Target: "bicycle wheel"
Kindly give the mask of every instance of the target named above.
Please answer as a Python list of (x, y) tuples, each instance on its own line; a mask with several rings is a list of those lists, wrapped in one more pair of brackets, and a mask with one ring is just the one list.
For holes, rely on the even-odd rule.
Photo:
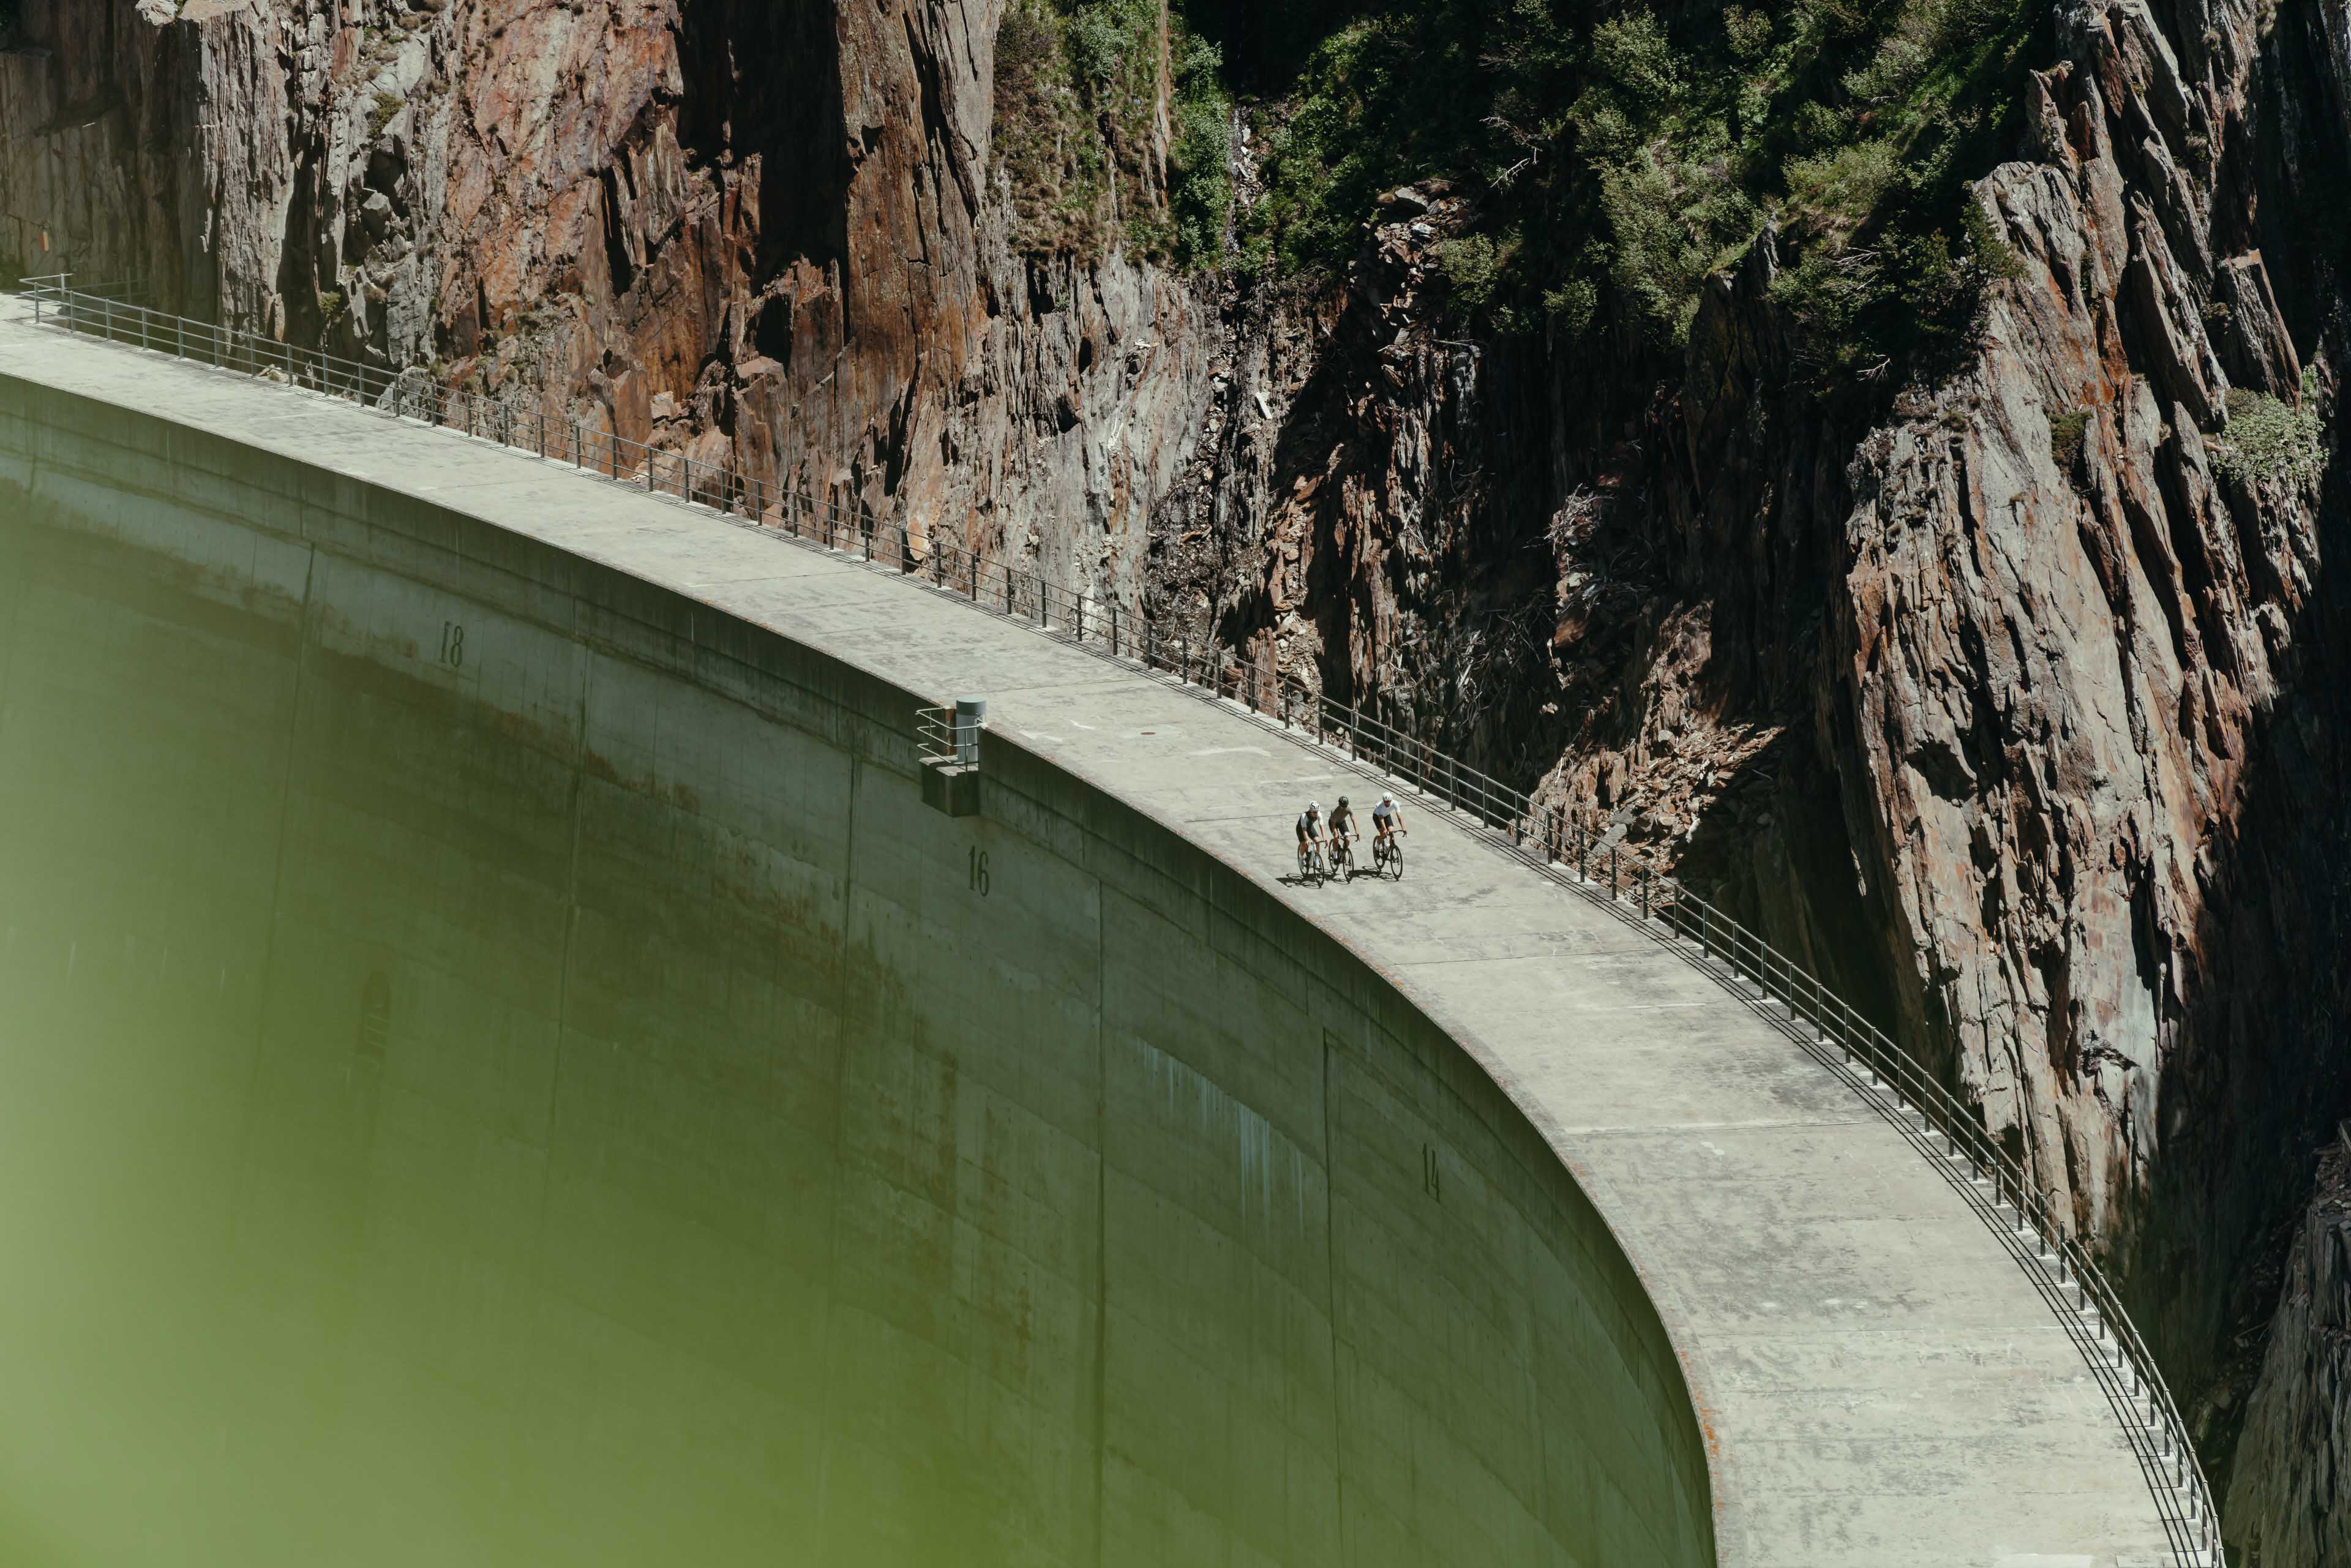
[(1401, 881), (1403, 860), (1403, 851), (1400, 843), (1392, 843), (1387, 850), (1389, 873), (1392, 880)]
[(1313, 862), (1311, 853), (1306, 847), (1301, 846), (1298, 851), (1298, 870), (1301, 880), (1311, 879), (1313, 873)]

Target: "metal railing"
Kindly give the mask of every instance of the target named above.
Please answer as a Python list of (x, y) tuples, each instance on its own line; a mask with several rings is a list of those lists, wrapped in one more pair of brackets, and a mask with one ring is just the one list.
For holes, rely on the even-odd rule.
[(70, 283), (73, 293), (94, 299), (110, 299), (118, 303), (145, 306), (152, 302), (152, 295), (148, 284), (135, 279), (118, 279), (94, 282), (77, 278), (77, 275), (62, 273), (20, 279), (20, 290), (28, 297), (43, 289), (57, 290)]
[(916, 737), (920, 760), (929, 766), (944, 768), (970, 768), (977, 766), (978, 736), (985, 721), (975, 713), (951, 706), (916, 708)]
[[(779, 487), (736, 469), (624, 439), (531, 399), (444, 390), (415, 371), (388, 371), (158, 312), (50, 278), (28, 288), (38, 322), (298, 385), (531, 452), (620, 483), (709, 507), (745, 522), (923, 580), (934, 589), (1174, 679), (1401, 787), (1471, 824), (1491, 842), (1651, 931), (1849, 1080), (1943, 1174), (2001, 1238), (2078, 1347), (2113, 1408), (2142, 1468), (2179, 1564), (2226, 1568), (2210, 1488), (2155, 1361), (2101, 1269), (2025, 1166), (1952, 1090), (1815, 977), (1722, 911), (1593, 827), (1597, 811), (1546, 803), (1437, 749), (1432, 741), (1209, 643), (1163, 635), (1154, 620), (1116, 597), (1072, 590), (854, 504)], [(967, 755), (952, 708), (921, 709), (917, 740), (926, 760), (951, 761)]]
[(955, 731), (954, 708), (946, 706), (917, 707), (915, 730), (920, 761), (934, 765), (953, 765), (960, 761)]

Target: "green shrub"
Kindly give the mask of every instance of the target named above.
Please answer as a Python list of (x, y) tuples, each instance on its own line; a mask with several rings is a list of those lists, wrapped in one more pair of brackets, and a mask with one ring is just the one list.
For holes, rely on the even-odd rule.
[(1597, 308), (1599, 297), (1597, 286), (1588, 277), (1579, 276), (1571, 277), (1543, 295), (1546, 312), (1570, 338), (1580, 337), (1588, 329)]
[(993, 132), (994, 156), (1011, 193), (1013, 243), (1018, 249), (1039, 254), (1064, 251), (1088, 255), (1099, 247), (1103, 233), (1106, 188), (1103, 150), (1072, 77), (1065, 19), (1047, 0), (1012, 0), (1000, 25), (998, 36)]
[(1771, 19), (1766, 12), (1731, 5), (1723, 12), (1723, 21), (1726, 40), (1733, 57), (1741, 61), (1750, 61), (1762, 57), (1771, 43), (1772, 28)]
[(1441, 240), (1436, 246), (1438, 266), (1457, 302), (1468, 314), (1484, 311), (1493, 304), (1496, 289), (1519, 246), (1516, 238), (1497, 239), (1482, 233)]
[(383, 90), (375, 96), (371, 117), (370, 138), (381, 135), (392, 120), (397, 116), (405, 106), (405, 99), (399, 94)]
[(1371, 17), (1340, 27), (1313, 49), (1303, 68), (1289, 114), (1271, 127), (1268, 140), (1269, 189), (1251, 214), (1251, 236), (1286, 270), (1343, 264), (1360, 239), (1359, 224), (1372, 213), (1378, 193), (1405, 182), (1417, 171), (1408, 146), (1410, 128), (1389, 123), (1404, 97), (1396, 75), (1408, 44), (1398, 23)]
[(2069, 475), (2080, 459), (2090, 418), (2088, 411), (2076, 410), (2054, 415), (2050, 420), (2051, 455), (2057, 466)]
[(1783, 167), (1788, 203), (1796, 217), (1837, 246), (1872, 215), (1901, 173), (1892, 143), (1881, 139), (1843, 145), (1813, 156), (1790, 159)]
[(1660, 350), (1682, 341), (1705, 275), (1740, 254), (1775, 209), (1782, 213), (1782, 298), (1796, 313), (1822, 369), (1931, 373), (1980, 321), (1985, 287), (2013, 264), (1963, 189), (2012, 143), (2028, 44), (2054, 45), (2046, 9), (2020, 0), (1752, 0), (1718, 10), (1613, 6), (1592, 0), (1338, 0), (1333, 26), (1291, 81), (1259, 85), (1290, 107), (1267, 142), (1268, 196), (1249, 214), (1244, 244), (1285, 267), (1339, 267), (1353, 255), (1385, 189), (1442, 172), (1472, 199), (1499, 269), (1485, 277), (1458, 252), (1446, 263), (1455, 307), (1494, 326), (1610, 315), (1639, 322)]
[(2245, 482), (2281, 481), (2298, 486), (2317, 479), (2325, 465), (2325, 425), (2316, 410), (2316, 384), (2314, 371), (2304, 371), (2303, 406), (2298, 410), (2270, 395), (2232, 388), (2226, 398), (2229, 420), (2225, 434), (2214, 440), (2211, 449), (2213, 468)]
[(1213, 267), (1223, 257), (1232, 205), (1230, 119), (1233, 106), (1223, 87), (1221, 51), (1205, 39), (1186, 38), (1174, 66), (1174, 135), (1168, 161), (1168, 197), (1175, 258), (1188, 270)]
[(1082, 6), (1071, 20), (1068, 31), (1069, 59), (1078, 80), (1096, 92), (1113, 84), (1121, 73), (1129, 43), (1129, 31), (1113, 6), (1098, 4)]
[(1680, 345), (1695, 310), (1699, 281), (1729, 260), (1751, 239), (1761, 216), (1751, 199), (1717, 164), (1667, 162), (1653, 146), (1601, 175), (1601, 205), (1614, 249), (1609, 274), (1620, 295), (1637, 310), (1657, 342)]
[(1604, 79), (1646, 109), (1658, 111), (1673, 105), (1683, 94), (1685, 67), (1653, 13), (1643, 9), (1603, 21), (1593, 29), (1591, 51), (1592, 68)]
[[(1776, 211), (1783, 265), (1774, 294), (1796, 319), (1807, 360), (1840, 385), (1937, 372), (1978, 328), (1987, 291), (2015, 262), (1965, 187), (2012, 144), (2025, 68), (2054, 49), (2048, 9), (2023, 0), (1748, 0), (1714, 11), (1595, 0), (1284, 0), (1247, 27), (1226, 7), (1155, 0), (1010, 0), (998, 39), (997, 160), (1014, 193), (1016, 242), (1028, 249), (1096, 250), (1117, 240), (1186, 267), (1340, 267), (1357, 255), (1386, 190), (1443, 173), (1472, 202), (1476, 228), (1438, 249), (1451, 309), (1494, 330), (1586, 329), (1605, 317), (1637, 324), (1661, 353), (1682, 341), (1707, 273), (1735, 259)], [(1235, 230), (1230, 141), (1236, 81), (1211, 28), (1239, 48), (1256, 97), (1265, 193)], [(1173, 82), (1163, 194), (1154, 184), (1161, 82)]]
[(1011, 0), (998, 32), (993, 135), (996, 165), (1012, 193), (1014, 246), (1029, 252), (1098, 255), (1121, 235), (1140, 254), (1194, 268), (1216, 266), (1224, 255), (1232, 202), (1228, 133), (1231, 105), (1218, 49), (1172, 16), (1165, 37), (1172, 97), (1162, 188), (1154, 181), (1162, 68), (1161, 11), (1155, 0)]

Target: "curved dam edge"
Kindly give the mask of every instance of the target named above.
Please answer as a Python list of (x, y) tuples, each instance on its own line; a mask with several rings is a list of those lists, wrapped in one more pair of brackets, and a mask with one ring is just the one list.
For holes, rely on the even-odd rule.
[(1703, 1413), (1674, 1469), (1711, 1475), (1716, 1552), (1723, 1563), (2145, 1564), (2168, 1559), (2144, 1480), (2078, 1354), (1974, 1214), (1829, 1073), (1670, 954), (1417, 809), (1409, 882), (1310, 891), (1282, 887), (1289, 821), (1302, 796), (1347, 787), (1330, 761), (1186, 693), (867, 570), (496, 448), (125, 351), (7, 330), (0, 342), (0, 483), (60, 492), (88, 510), (127, 490), (223, 517), (248, 517), (259, 501), (296, 508), (314, 546), (558, 624), (576, 601), (579, 629), (597, 643), (750, 702), (747, 682), (786, 681), (854, 720), (852, 749), (912, 773), (912, 707), (970, 690), (992, 700), (983, 823), (1133, 885), (1138, 901), (1195, 909), (1201, 940), (1268, 989), (1369, 1021), (1422, 1061), (1528, 1174), (1563, 1170), (1588, 1202), (1593, 1278), (1622, 1296), (1609, 1342), (1646, 1372), (1645, 1419), (1663, 1398)]

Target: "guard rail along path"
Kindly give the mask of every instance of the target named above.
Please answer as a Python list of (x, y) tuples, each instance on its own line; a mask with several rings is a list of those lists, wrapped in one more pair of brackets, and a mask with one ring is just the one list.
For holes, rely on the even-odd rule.
[[(1212, 648), (1165, 637), (1134, 605), (1066, 588), (943, 539), (912, 537), (902, 522), (603, 432), (528, 399), (444, 390), (416, 370), (389, 371), (150, 309), (115, 287), (79, 287), (63, 277), (29, 280), (25, 292), (37, 327), (131, 347), (346, 400), (380, 413), (499, 443), (630, 487), (695, 504), (775, 535), (912, 579), (1129, 667), (1169, 679), (1354, 771), (1397, 786), (1481, 836), (1491, 846), (1672, 947), (1752, 1012), (1843, 1078), (1972, 1207), (2031, 1282), (2079, 1352), (2137, 1458), (2178, 1564), (2224, 1564), (2210, 1487), (2154, 1359), (2089, 1250), (1969, 1105), (1812, 974), (1689, 889), (1628, 860), (1587, 828), (1582, 813), (1548, 806), (1383, 720)], [(976, 759), (977, 722), (941, 709), (921, 716), (921, 741), (938, 761)], [(1270, 842), (1268, 856), (1288, 859), (1287, 839)]]

